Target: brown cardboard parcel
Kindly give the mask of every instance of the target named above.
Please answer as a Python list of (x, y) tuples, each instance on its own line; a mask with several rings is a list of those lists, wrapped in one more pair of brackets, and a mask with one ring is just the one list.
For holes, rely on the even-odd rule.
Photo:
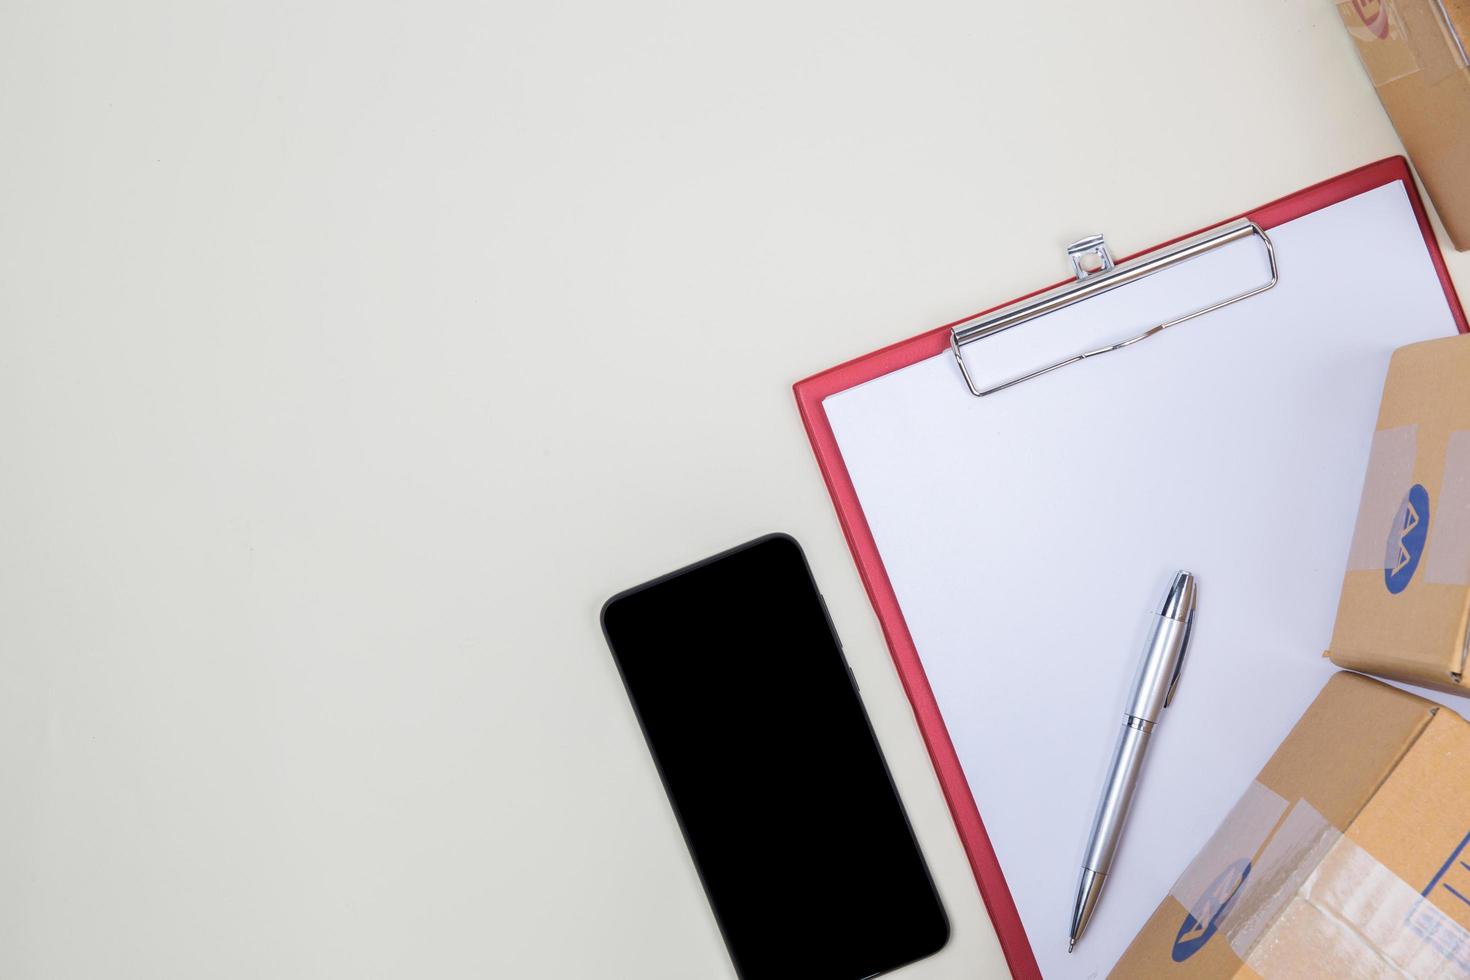
[(1444, 707), (1362, 675), (1343, 672), (1333, 676), (1219, 828), (1153, 914), (1113, 970), (1114, 977), (1263, 978), (1416, 976), (1470, 976), (1470, 779), (1470, 724)]
[(1342, 20), (1354, 40), (1363, 65), (1420, 176), (1457, 250), (1470, 250), (1470, 120), (1470, 61), (1466, 50), (1470, 45), (1470, 0), (1339, 0), (1337, 7)]
[(1400, 347), (1390, 361), (1328, 657), (1337, 665), (1441, 690), (1470, 695), (1465, 677), (1466, 657), (1470, 650), (1470, 334)]

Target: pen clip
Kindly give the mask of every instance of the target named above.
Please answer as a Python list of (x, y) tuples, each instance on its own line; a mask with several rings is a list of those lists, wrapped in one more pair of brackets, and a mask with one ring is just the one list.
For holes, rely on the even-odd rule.
[(1171, 705), (1189, 647), (1192, 632), (1193, 620), (1193, 612), (1191, 612), (1184, 625), (1184, 635), (1181, 641), (1179, 652), (1163, 703), (1163, 707), (1167, 708)]

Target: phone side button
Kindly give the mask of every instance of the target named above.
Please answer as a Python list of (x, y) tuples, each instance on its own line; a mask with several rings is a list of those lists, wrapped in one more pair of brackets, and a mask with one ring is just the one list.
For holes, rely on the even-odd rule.
[(855, 675), (845, 657), (845, 650), (835, 627), (835, 623), (824, 595), (819, 590), (818, 597), (833, 640), (838, 650), (841, 659), (855, 691), (860, 693), (861, 689)]

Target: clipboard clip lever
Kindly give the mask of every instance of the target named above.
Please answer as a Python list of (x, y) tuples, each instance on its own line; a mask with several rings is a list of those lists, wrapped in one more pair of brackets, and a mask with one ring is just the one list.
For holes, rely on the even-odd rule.
[[(1251, 219), (1239, 219), (1164, 248), (1116, 263), (1102, 235), (1095, 235), (1076, 241), (1066, 249), (1075, 280), (1001, 309), (957, 324), (951, 330), (950, 345), (964, 380), (973, 396), (986, 397), (1082, 360), (1124, 349), (1172, 327), (1257, 295), (1275, 286), (1280, 279), (1273, 244), (1263, 229)], [(1225, 246), (1250, 237), (1258, 238), (1263, 246), (1269, 268), (1269, 279), (1261, 284), (1191, 312), (1157, 324), (1117, 342), (1084, 351), (984, 388), (977, 383), (961, 353), (965, 346)]]

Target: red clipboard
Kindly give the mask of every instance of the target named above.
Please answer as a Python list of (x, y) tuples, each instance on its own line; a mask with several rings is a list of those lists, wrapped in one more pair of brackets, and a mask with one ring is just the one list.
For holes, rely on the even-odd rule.
[[(947, 351), (950, 346), (951, 328), (992, 311), (986, 309), (799, 381), (794, 387), (798, 407), (851, 550), (886, 639), (1012, 974), (1024, 978), (1041, 976), (1033, 951), (957, 756), (823, 408), (824, 398)], [(1266, 230), (1395, 181), (1402, 181), (1459, 332), (1470, 331), (1405, 157), (1397, 156), (1361, 167), (1228, 219), (1248, 218)], [(1058, 282), (994, 307), (998, 309), (1062, 285)], [(1136, 254), (1144, 255), (1199, 234), (1192, 232)]]

